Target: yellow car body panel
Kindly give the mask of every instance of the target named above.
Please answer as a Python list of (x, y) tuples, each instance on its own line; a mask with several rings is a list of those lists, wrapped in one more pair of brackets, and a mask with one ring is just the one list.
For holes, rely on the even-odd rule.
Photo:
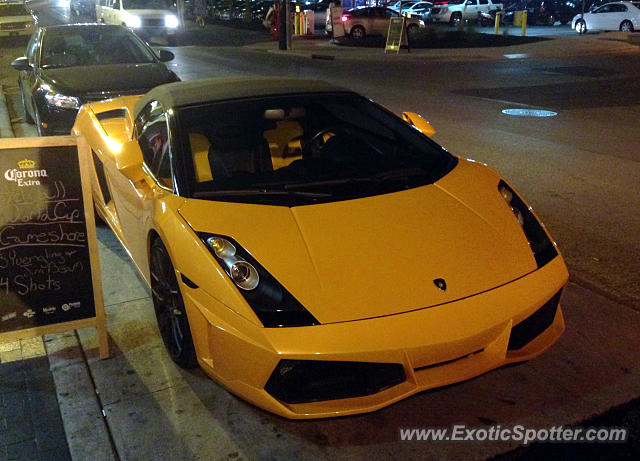
[[(520, 349), (508, 349), (512, 328), (529, 318), (561, 291), (568, 281), (568, 272), (560, 254), (539, 269), (517, 221), (497, 191), (500, 175), (481, 164), (464, 160), (436, 183), (393, 193), (345, 201), (295, 207), (286, 207), (191, 199), (176, 196), (148, 175), (134, 184), (117, 169), (119, 149), (133, 137), (132, 108), (139, 97), (126, 97), (82, 106), (73, 131), (86, 137), (93, 151), (95, 168), (103, 168), (111, 199), (105, 199), (97, 172), (91, 184), (98, 214), (106, 220), (131, 257), (144, 279), (149, 283), (149, 249), (152, 238), (161, 237), (171, 257), (183, 297), (198, 360), (205, 372), (236, 394), (258, 406), (288, 418), (309, 418), (339, 416), (376, 410), (421, 391), (468, 379), (500, 366), (538, 356), (551, 346), (565, 329), (559, 305), (549, 326)], [(287, 403), (275, 398), (264, 388), (282, 359), (340, 361), (402, 364), (406, 378), (403, 382), (370, 395), (308, 403)], [(266, 329), (196, 232), (203, 232), (232, 237), (258, 261), (317, 318), (321, 325)], [(126, 115), (100, 121), (96, 114), (122, 109)], [(433, 280), (445, 277), (449, 289), (441, 290)], [(415, 274), (423, 274), (417, 284)]]

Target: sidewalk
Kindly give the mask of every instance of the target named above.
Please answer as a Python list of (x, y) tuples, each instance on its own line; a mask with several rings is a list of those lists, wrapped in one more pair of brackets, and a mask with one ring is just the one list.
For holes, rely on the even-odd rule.
[(398, 53), (385, 53), (384, 48), (375, 48), (341, 45), (329, 40), (294, 38), (291, 50), (279, 50), (277, 41), (261, 42), (245, 46), (250, 49), (272, 53), (297, 56), (315, 59), (331, 59), (387, 62), (406, 61), (463, 61), (544, 58), (565, 58), (569, 56), (600, 55), (626, 53), (640, 53), (637, 33), (611, 32), (591, 35), (560, 36), (545, 40), (524, 44), (500, 47), (450, 48), (412, 48), (409, 53), (405, 48)]

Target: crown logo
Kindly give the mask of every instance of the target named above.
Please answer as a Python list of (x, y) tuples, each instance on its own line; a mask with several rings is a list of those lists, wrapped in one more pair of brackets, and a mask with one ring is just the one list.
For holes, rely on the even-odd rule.
[(18, 162), (18, 165), (20, 169), (31, 169), (35, 168), (36, 164), (35, 161), (26, 159), (23, 160)]

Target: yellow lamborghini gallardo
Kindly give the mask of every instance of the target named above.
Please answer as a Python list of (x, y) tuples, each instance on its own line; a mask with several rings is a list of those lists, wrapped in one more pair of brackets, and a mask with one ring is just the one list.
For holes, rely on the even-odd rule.
[(541, 222), (512, 185), (487, 166), (453, 156), (429, 138), (434, 129), (416, 113), (404, 113), (402, 119), (357, 93), (321, 82), (255, 78), (179, 82), (159, 86), (143, 96), (129, 96), (82, 106), (73, 133), (85, 136), (93, 151), (93, 192), (97, 213), (109, 224), (150, 286), (160, 331), (172, 360), (182, 367), (199, 366), (230, 391), (264, 409), (289, 418), (328, 417), (373, 411), (426, 389), (465, 380), (505, 364), (534, 358), (553, 344), (565, 329), (559, 299), (569, 276), (562, 258)]

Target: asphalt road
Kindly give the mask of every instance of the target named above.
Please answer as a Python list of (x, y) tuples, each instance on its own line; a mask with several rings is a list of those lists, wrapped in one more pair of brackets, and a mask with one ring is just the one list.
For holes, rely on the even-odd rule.
[[(421, 113), (437, 128), (435, 139), (456, 154), (490, 164), (506, 176), (522, 192), (551, 231), (568, 264), (572, 279), (563, 301), (567, 319), (567, 333), (548, 354), (523, 366), (499, 370), (476, 380), (439, 391), (425, 393), (374, 415), (320, 423), (297, 424), (273, 419), (216, 393), (235, 414), (222, 419), (222, 426), (244, 453), (257, 453), (263, 445), (242, 442), (249, 429), (238, 429), (243, 422), (257, 430), (263, 425), (285, 436), (280, 440), (302, 450), (328, 457), (337, 449), (357, 457), (436, 458), (453, 453), (476, 457), (489, 456), (508, 449), (483, 446), (465, 449), (408, 444), (394, 445), (397, 424), (445, 426), (458, 421), (481, 423), (518, 421), (537, 426), (580, 421), (592, 414), (640, 395), (637, 328), (640, 324), (640, 224), (638, 182), (640, 175), (640, 140), (637, 120), (640, 114), (640, 53), (620, 55), (568, 57), (561, 59), (520, 59), (497, 61), (433, 61), (426, 58), (409, 62), (326, 61), (264, 53), (239, 46), (264, 38), (264, 33), (209, 26), (207, 30), (183, 37), (173, 51), (177, 58), (170, 64), (183, 80), (209, 76), (263, 75), (320, 78), (355, 89), (398, 112), (405, 110)], [(10, 57), (20, 56), (22, 43), (3, 44), (0, 54), (0, 81), (8, 86), (14, 118), (20, 115), (19, 101), (11, 89), (16, 77), (7, 66)], [(505, 108), (530, 108), (554, 111), (558, 115), (544, 118), (514, 117), (501, 113)], [(64, 6), (53, 8), (50, 21), (66, 22)], [(212, 386), (193, 385), (192, 389), (203, 402)], [(375, 429), (385, 424), (393, 428), (381, 439)], [(217, 408), (212, 402), (207, 408), (216, 416)]]

